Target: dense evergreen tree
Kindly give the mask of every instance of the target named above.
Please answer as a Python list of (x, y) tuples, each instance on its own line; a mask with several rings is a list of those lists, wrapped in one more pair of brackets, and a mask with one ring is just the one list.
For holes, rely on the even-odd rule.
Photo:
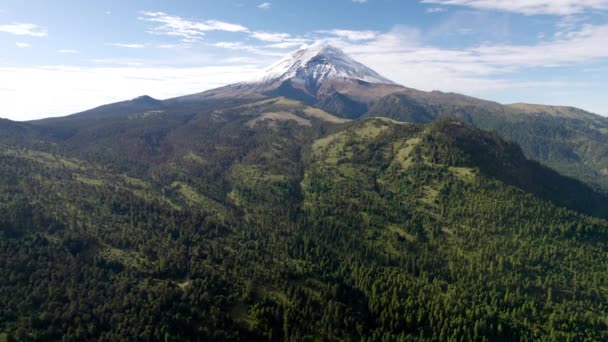
[[(370, 119), (337, 128), (318, 124), (306, 128), (289, 121), (251, 127), (237, 120), (219, 123), (208, 118), (189, 127), (199, 139), (173, 141), (171, 149), (161, 132), (121, 151), (58, 146), (54, 150), (3, 145), (0, 151), (0, 282), (0, 330), (11, 340), (375, 340), (393, 341), (424, 340), (466, 341), (608, 340), (607, 220), (603, 219), (605, 199), (580, 184), (526, 160), (517, 146), (449, 119), (425, 126), (401, 124), (385, 119)], [(140, 150), (139, 145), (156, 151)]]

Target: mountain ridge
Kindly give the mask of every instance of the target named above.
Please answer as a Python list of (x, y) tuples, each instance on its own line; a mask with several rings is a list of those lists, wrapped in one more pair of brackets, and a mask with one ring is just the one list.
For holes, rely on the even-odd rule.
[[(596, 188), (608, 192), (608, 119), (573, 107), (529, 104), (502, 104), (455, 93), (437, 91), (427, 92), (405, 87), (391, 82), (367, 67), (357, 68), (361, 64), (353, 60), (338, 49), (327, 45), (315, 45), (296, 51), (269, 68), (269, 74), (254, 83), (243, 82), (184, 96), (160, 101), (148, 98), (142, 98), (110, 104), (63, 118), (41, 120), (34, 122), (38, 126), (47, 124), (66, 125), (68, 121), (86, 121), (85, 117), (120, 120), (121, 116), (142, 115), (151, 111), (188, 115), (217, 108), (255, 102), (278, 97), (290, 98), (346, 119), (357, 119), (362, 117), (383, 116), (406, 122), (426, 123), (445, 116), (455, 117), (470, 125), (489, 130), (495, 130), (504, 138), (517, 142), (523, 149), (527, 157), (534, 159), (557, 170), (563, 174), (581, 179)], [(337, 72), (345, 60), (356, 71), (364, 70), (363, 75), (368, 75), (380, 83), (370, 83), (356, 77), (358, 72)]]

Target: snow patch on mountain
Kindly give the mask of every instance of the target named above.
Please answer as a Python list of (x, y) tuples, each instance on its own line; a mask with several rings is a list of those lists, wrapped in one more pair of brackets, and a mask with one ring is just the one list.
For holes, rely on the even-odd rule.
[(299, 81), (308, 84), (321, 84), (329, 80), (361, 80), (369, 83), (388, 84), (396, 84), (376, 72), (351, 58), (339, 49), (327, 44), (316, 44), (296, 51), (268, 68), (262, 78), (256, 82), (271, 83), (289, 80)]

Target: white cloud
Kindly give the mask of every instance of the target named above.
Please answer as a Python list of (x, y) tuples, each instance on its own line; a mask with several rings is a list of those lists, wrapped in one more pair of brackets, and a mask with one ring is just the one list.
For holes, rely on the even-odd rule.
[(494, 10), (512, 12), (528, 15), (537, 15), (541, 14), (554, 15), (568, 15), (580, 13), (590, 10), (608, 10), (608, 0), (422, 0), (422, 3), (432, 4), (465, 6), (477, 9), (488, 10)]
[[(145, 94), (161, 99), (199, 92), (205, 90), (255, 77), (261, 65), (241, 64), (236, 65), (193, 68), (154, 67), (70, 67), (60, 66), (38, 67), (0, 67), (0, 96), (3, 100), (0, 116), (16, 120), (25, 120), (70, 114), (108, 103), (129, 99)], [(37, 101), (30, 101), (34, 97)]]
[(156, 45), (157, 48), (164, 49), (187, 49), (191, 48), (191, 45), (183, 43), (179, 44), (160, 44)]
[(380, 34), (376, 31), (364, 30), (349, 30), (335, 29), (333, 30), (326, 30), (318, 31), (318, 33), (326, 34), (343, 38), (354, 41), (370, 40), (375, 38)]
[(431, 8), (427, 8), (426, 11), (428, 13), (438, 13), (447, 12), (447, 9), (443, 7), (429, 7)]
[(261, 9), (270, 9), (271, 5), (271, 3), (269, 2), (264, 2), (260, 4), (257, 7)]
[(208, 20), (205, 22), (207, 26), (207, 30), (214, 31), (239, 32), (247, 32), (248, 30), (247, 28), (238, 24), (234, 24), (215, 20)]
[(470, 50), (470, 53), (478, 60), (483, 63), (492, 63), (506, 67), (548, 67), (572, 64), (595, 60), (604, 58), (608, 58), (608, 44), (605, 43), (608, 35), (608, 25), (585, 25), (581, 30), (572, 32), (562, 38), (547, 42), (543, 42), (536, 45), (504, 45), (482, 46)]
[(138, 43), (111, 43), (110, 46), (127, 48), (136, 49), (144, 48), (145, 46), (144, 44)]
[[(479, 42), (502, 42), (511, 40), (513, 36), (512, 20), (509, 19), (509, 15), (498, 14), (496, 15), (488, 15), (488, 13), (481, 11), (455, 11), (449, 15), (444, 17), (437, 23), (424, 32), (424, 37), (426, 41), (444, 41), (451, 40), (453, 36), (475, 33), (471, 40)], [(453, 42), (459, 45), (464, 45), (462, 41), (457, 38)]]
[[(191, 43), (201, 40), (205, 35), (207, 31), (220, 31), (240, 33), (244, 33), (257, 40), (274, 44), (264, 46), (267, 48), (286, 48), (301, 45), (311, 41), (309, 38), (294, 37), (287, 33), (256, 31), (252, 31), (242, 25), (229, 23), (215, 20), (198, 21), (190, 21), (177, 16), (173, 16), (162, 12), (142, 12), (143, 16), (138, 19), (142, 20), (159, 23), (163, 24), (153, 28), (149, 33), (181, 37), (183, 43)], [(261, 49), (256, 49), (257, 53), (263, 52)], [(219, 43), (218, 47), (226, 47)], [(261, 6), (270, 3), (262, 3)], [(254, 48), (249, 50), (254, 51)]]
[(20, 48), (27, 48), (31, 47), (31, 44), (23, 42), (16, 42), (15, 45)]
[(250, 35), (251, 37), (262, 41), (271, 42), (281, 42), (290, 38), (292, 36), (286, 33), (282, 33), (260, 32), (252, 32)]
[(74, 54), (78, 53), (78, 51), (73, 49), (62, 49), (58, 50), (59, 53), (68, 54)]
[(245, 47), (247, 47), (241, 42), (218, 42), (213, 44), (214, 46), (219, 47), (230, 49), (242, 49)]
[(112, 66), (127, 66), (136, 67), (143, 66), (144, 64), (142, 60), (138, 59), (116, 58), (107, 58), (103, 59), (93, 59), (90, 61), (96, 64)]
[(255, 58), (243, 57), (233, 57), (225, 59), (222, 61), (229, 64), (245, 64), (243, 63), (253, 64), (257, 61)]
[(286, 33), (268, 32), (254, 31), (249, 34), (250, 37), (264, 42), (271, 43), (266, 45), (260, 48), (275, 49), (284, 49), (298, 47), (304, 44), (309, 43), (313, 40), (309, 38), (299, 37), (294, 37)]
[(300, 47), (305, 44), (305, 41), (302, 41), (296, 40), (294, 41), (288, 41), (277, 43), (269, 44), (264, 46), (265, 48), (278, 49), (283, 49), (296, 48)]
[(142, 12), (142, 16), (138, 19), (161, 24), (151, 29), (150, 33), (173, 36), (179, 37), (186, 42), (191, 42), (202, 39), (207, 31), (245, 32), (249, 31), (247, 28), (241, 25), (216, 20), (192, 21), (176, 16), (169, 15), (162, 12)]
[[(578, 31), (571, 32), (566, 36), (532, 45), (488, 44), (470, 48), (460, 49), (443, 49), (423, 44), (420, 40), (420, 35), (416, 30), (398, 27), (389, 32), (381, 34), (372, 41), (357, 44), (351, 43), (345, 40), (338, 43), (346, 50), (368, 60), (372, 64), (377, 65), (384, 69), (401, 70), (408, 64), (423, 65), (434, 68), (447, 69), (462, 75), (481, 76), (503, 74), (526, 68), (543, 68), (570, 65), (589, 62), (608, 58), (608, 45), (604, 42), (608, 34), (608, 24), (606, 25), (586, 25)], [(393, 59), (391, 63), (385, 62), (387, 58)]]
[(10, 24), (0, 25), (0, 32), (8, 33), (16, 35), (24, 35), (38, 37), (44, 37), (48, 36), (47, 29), (34, 24), (24, 23), (16, 23), (14, 24)]
[(258, 55), (272, 56), (279, 57), (283, 56), (285, 54), (283, 52), (279, 52), (273, 51), (268, 49), (268, 46), (262, 47), (244, 44), (243, 42), (237, 41), (232, 41), (228, 42), (224, 41), (225, 42), (218, 42), (211, 45), (213, 46), (233, 50), (239, 50), (246, 51)]
[(559, 19), (556, 24), (556, 31), (554, 34), (555, 37), (565, 37), (571, 32), (579, 30), (585, 25), (585, 23), (589, 21), (589, 17), (586, 15), (567, 15), (569, 16), (564, 16)]

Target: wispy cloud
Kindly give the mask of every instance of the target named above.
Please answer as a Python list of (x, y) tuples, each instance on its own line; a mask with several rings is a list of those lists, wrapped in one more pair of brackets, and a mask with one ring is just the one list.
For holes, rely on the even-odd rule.
[(442, 18), (439, 22), (428, 29), (424, 33), (424, 39), (427, 41), (456, 41), (461, 40), (454, 36), (465, 35), (474, 33), (475, 35), (471, 37), (469, 44), (475, 44), (475, 42), (501, 42), (508, 41), (513, 37), (512, 22), (506, 14), (489, 15), (481, 11), (455, 11), (449, 15)]
[(188, 20), (181, 17), (167, 14), (163, 12), (142, 12), (142, 16), (138, 19), (159, 24), (151, 29), (150, 33), (164, 35), (180, 37), (184, 42), (193, 42), (202, 39), (206, 32), (211, 31), (242, 32), (249, 32), (247, 28), (241, 25), (216, 20), (194, 21)]
[(257, 7), (261, 9), (270, 9), (271, 5), (271, 3), (269, 2), (264, 2), (260, 4)]
[(447, 12), (447, 9), (444, 7), (430, 7), (426, 9), (427, 14), (428, 13), (438, 13)]
[(103, 59), (93, 59), (90, 61), (96, 64), (114, 66), (125, 66), (136, 67), (143, 66), (144, 64), (142, 60), (138, 59), (113, 58), (107, 58)]
[(608, 10), (608, 0), (490, 0), (422, 0), (421, 3), (431, 4), (464, 6), (484, 10), (494, 10), (512, 12), (528, 15), (537, 15), (541, 14), (554, 15), (570, 15), (584, 12), (590, 10)]
[(133, 49), (140, 49), (145, 47), (145, 44), (137, 43), (110, 43), (112, 44), (108, 44), (108, 45), (116, 47), (130, 48)]
[(556, 31), (554, 32), (554, 36), (559, 38), (560, 37), (565, 37), (571, 32), (576, 31), (581, 29), (589, 19), (587, 15), (571, 15), (565, 16), (560, 18), (556, 25)]
[(310, 40), (295, 40), (293, 41), (286, 41), (278, 43), (275, 43), (264, 45), (265, 48), (278, 49), (291, 49), (300, 47), (304, 45), (308, 42), (310, 42)]
[(26, 23), (15, 23), (11, 24), (0, 25), (0, 32), (11, 33), (9, 34), (20, 35), (39, 37), (45, 37), (49, 35), (47, 29), (34, 24)]
[[(141, 20), (158, 23), (161, 24), (148, 31), (151, 33), (179, 37), (183, 43), (193, 43), (202, 40), (205, 35), (210, 31), (221, 31), (245, 34), (256, 40), (267, 43), (273, 43), (253, 48), (253, 46), (242, 43), (238, 46), (239, 50), (246, 50), (258, 54), (273, 55), (277, 53), (262, 50), (263, 48), (276, 49), (283, 49), (302, 45), (311, 41), (309, 38), (295, 37), (288, 33), (278, 32), (252, 31), (243, 25), (214, 20), (194, 21), (185, 19), (181, 17), (167, 14), (162, 12), (142, 12)], [(213, 46), (219, 47), (235, 49), (237, 46), (232, 42), (224, 45), (225, 41)], [(270, 3), (262, 3), (261, 6)], [(250, 48), (245, 49), (245, 45)]]
[(352, 2), (357, 3), (367, 3), (367, 0), (352, 0)]
[(335, 29), (333, 30), (326, 30), (316, 31), (319, 33), (326, 34), (347, 39), (349, 40), (356, 41), (370, 40), (376, 38), (380, 33), (376, 31), (366, 30), (351, 30)]
[(23, 42), (16, 42), (15, 45), (20, 48), (27, 48), (31, 47), (31, 44)]
[(218, 42), (213, 44), (214, 46), (219, 47), (231, 49), (241, 49), (246, 46), (241, 42)]
[(248, 33), (250, 37), (263, 42), (271, 43), (264, 46), (264, 48), (277, 49), (284, 49), (298, 47), (304, 44), (312, 42), (312, 38), (298, 37), (294, 37), (290, 34), (277, 32), (267, 32), (255, 31)]
[(66, 54), (74, 54), (78, 53), (78, 51), (73, 49), (62, 49), (58, 50), (59, 53)]
[(565, 37), (534, 45), (491, 45), (482, 46), (469, 50), (473, 57), (483, 63), (493, 63), (499, 66), (510, 67), (551, 67), (583, 62), (590, 61), (602, 58), (608, 58), (608, 46), (605, 42), (608, 35), (608, 25), (586, 25), (579, 31), (571, 32)]
[(181, 43), (179, 44), (159, 44), (154, 47), (156, 47), (162, 49), (186, 49), (191, 48), (191, 45), (186, 43)]
[(608, 25), (587, 25), (583, 29), (571, 33), (566, 37), (529, 45), (503, 44), (486, 44), (470, 48), (456, 49), (444, 49), (428, 45), (421, 41), (421, 34), (414, 29), (398, 27), (391, 31), (379, 35), (376, 39), (362, 43), (355, 43), (344, 40), (334, 42), (356, 58), (376, 69), (382, 74), (400, 83), (423, 90), (442, 90), (478, 94), (494, 89), (537, 87), (544, 84), (549, 87), (577, 86), (574, 83), (538, 80), (509, 80), (509, 75), (535, 68), (553, 68), (587, 63), (608, 58), (608, 45), (604, 44), (608, 31)]
[(242, 42), (238, 41), (225, 41), (219, 42), (212, 44), (212, 46), (233, 50), (237, 50), (246, 51), (257, 55), (261, 55), (279, 57), (283, 56), (285, 52), (279, 52), (275, 50), (269, 49), (265, 46), (260, 47), (246, 44)]
[(252, 32), (250, 35), (251, 37), (262, 41), (271, 42), (281, 42), (291, 37), (291, 35), (286, 33), (282, 33), (262, 32)]

